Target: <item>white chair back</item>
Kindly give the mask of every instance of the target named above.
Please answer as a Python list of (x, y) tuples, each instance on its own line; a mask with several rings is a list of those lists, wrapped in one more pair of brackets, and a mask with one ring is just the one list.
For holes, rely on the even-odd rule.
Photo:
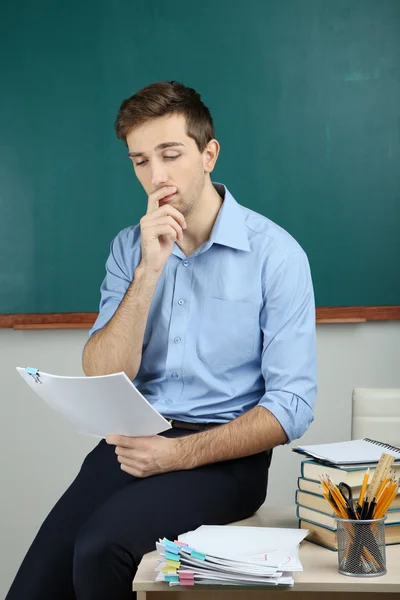
[(392, 388), (354, 388), (352, 398), (352, 439), (370, 438), (388, 444), (396, 446), (400, 446), (400, 389)]

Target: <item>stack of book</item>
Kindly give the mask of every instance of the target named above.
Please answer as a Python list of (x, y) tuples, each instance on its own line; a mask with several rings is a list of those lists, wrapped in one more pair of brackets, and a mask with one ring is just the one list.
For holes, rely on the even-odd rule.
[[(301, 464), (301, 475), (298, 479), (298, 484), (295, 497), (297, 515), (300, 529), (309, 529), (307, 540), (333, 550), (337, 550), (337, 523), (334, 512), (328, 502), (323, 495), (320, 480), (321, 476), (328, 475), (337, 486), (343, 481), (351, 488), (353, 497), (358, 500), (364, 476), (369, 468), (370, 480), (378, 461), (371, 462), (372, 455), (368, 455), (369, 463), (351, 461), (352, 454), (356, 447), (356, 441), (361, 448), (361, 441), (370, 444), (378, 444), (372, 440), (359, 440), (350, 442), (296, 448), (295, 451), (307, 456), (314, 456), (314, 459), (303, 460)], [(386, 514), (385, 531), (386, 545), (400, 544), (400, 492), (393, 501)], [(398, 449), (381, 444), (377, 447), (378, 455), (383, 450), (398, 454)], [(341, 455), (334, 465), (335, 453), (329, 447), (336, 446), (341, 446)], [(400, 461), (396, 461), (391, 468), (396, 477), (400, 477)], [(305, 451), (304, 448), (313, 448), (318, 452)], [(359, 456), (353, 453), (353, 458), (359, 460)], [(349, 460), (344, 460), (343, 455), (344, 453)], [(327, 455), (331, 460), (323, 459)]]

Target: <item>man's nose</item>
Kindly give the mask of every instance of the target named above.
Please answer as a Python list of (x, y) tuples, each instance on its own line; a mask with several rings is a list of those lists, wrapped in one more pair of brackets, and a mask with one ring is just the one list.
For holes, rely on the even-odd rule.
[(152, 166), (152, 174), (151, 172), (152, 180), (152, 184), (155, 189), (157, 189), (162, 186), (166, 184), (168, 181), (168, 176), (166, 172), (166, 170), (162, 164), (156, 164)]

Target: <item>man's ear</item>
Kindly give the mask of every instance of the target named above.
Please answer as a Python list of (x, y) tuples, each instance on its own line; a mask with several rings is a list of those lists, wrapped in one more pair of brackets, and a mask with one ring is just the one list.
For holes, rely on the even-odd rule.
[(213, 170), (219, 154), (220, 149), (220, 145), (216, 139), (211, 139), (208, 143), (203, 153), (203, 157), (204, 171), (206, 173), (211, 173)]

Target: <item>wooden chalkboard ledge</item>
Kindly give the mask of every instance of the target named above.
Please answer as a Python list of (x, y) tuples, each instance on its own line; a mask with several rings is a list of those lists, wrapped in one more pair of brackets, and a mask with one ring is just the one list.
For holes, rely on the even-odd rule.
[[(90, 329), (99, 313), (91, 312), (89, 313), (59, 313), (37, 314), (16, 314), (0, 315), (0, 328), (27, 329)], [(400, 320), (400, 306), (360, 306), (356, 307), (318, 307), (316, 310), (316, 322), (319, 324), (332, 323), (330, 324), (343, 323), (361, 323), (369, 321)]]

